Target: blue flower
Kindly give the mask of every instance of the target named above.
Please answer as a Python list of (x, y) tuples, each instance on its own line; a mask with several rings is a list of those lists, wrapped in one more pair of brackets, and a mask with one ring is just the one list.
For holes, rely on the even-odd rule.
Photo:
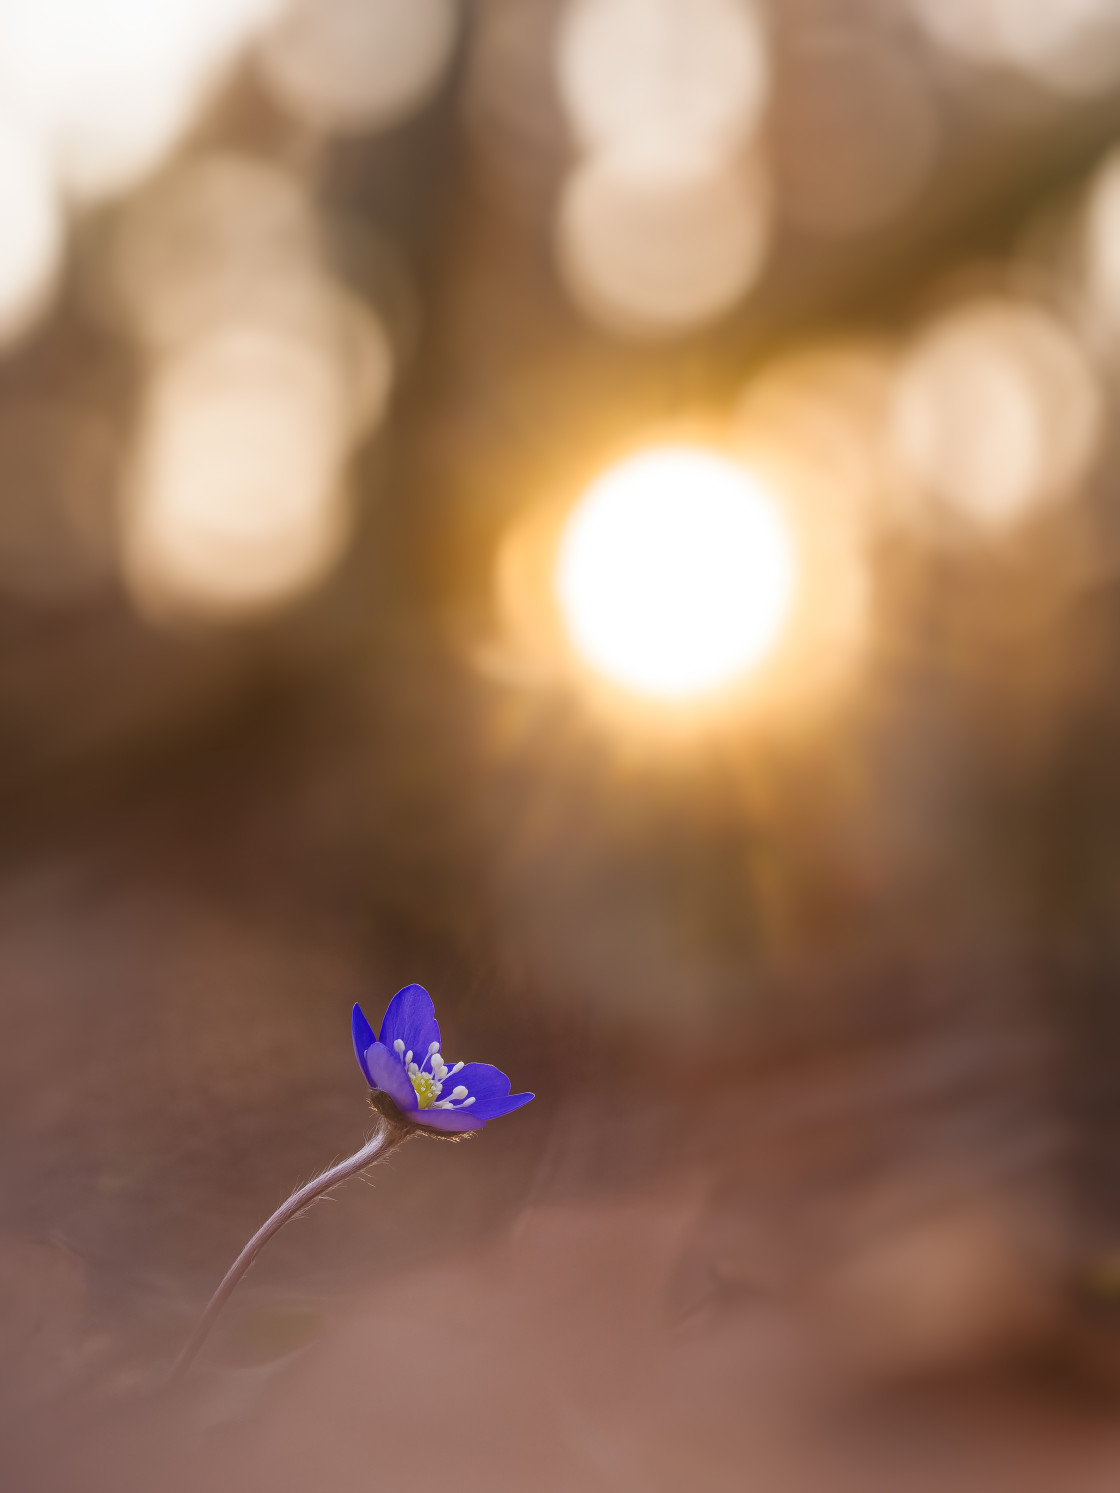
[(510, 1079), (490, 1064), (460, 1062), (449, 1067), (441, 1054), (440, 1034), (429, 992), (414, 984), (401, 989), (389, 1004), (377, 1037), (357, 1004), (353, 1010), (353, 1034), (356, 1059), (371, 1089), (387, 1094), (406, 1120), (416, 1125), (445, 1132), (463, 1132), (479, 1129), (492, 1120), (524, 1106), (534, 1098), (533, 1093), (510, 1094)]

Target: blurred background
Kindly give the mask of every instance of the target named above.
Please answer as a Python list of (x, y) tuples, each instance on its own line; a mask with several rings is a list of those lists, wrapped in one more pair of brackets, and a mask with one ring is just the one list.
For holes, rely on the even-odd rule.
[[(1120, 1467), (1120, 447), (1120, 3), (1116, 0), (15, 0), (0, 0), (0, 1355), (3, 1483), (24, 1493), (397, 1487), (551, 1493), (759, 1493), (1115, 1490)], [(433, 991), (449, 1057), (495, 1061), (538, 1100), (460, 1147), (418, 1142), (290, 1228), (251, 1274), (190, 1381), (170, 1400), (150, 1389), (243, 1241), (299, 1181), (358, 1145), (370, 1120), (347, 1032), (352, 1001), (373, 1020), (409, 980)]]

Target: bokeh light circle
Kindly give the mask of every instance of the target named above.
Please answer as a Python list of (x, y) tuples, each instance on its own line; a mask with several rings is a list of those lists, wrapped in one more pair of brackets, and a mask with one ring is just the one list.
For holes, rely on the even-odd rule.
[(762, 270), (770, 238), (771, 206), (768, 182), (756, 158), (726, 163), (707, 155), (684, 151), (671, 156), (660, 149), (648, 154), (642, 149), (592, 155), (571, 173), (560, 198), (555, 233), (559, 273), (571, 298), (585, 315), (610, 331), (637, 337), (669, 337), (689, 332), (724, 315), (752, 287)]
[(49, 298), (60, 267), (63, 244), (63, 220), (43, 155), (30, 135), (0, 119), (0, 220), (4, 228), (0, 240), (0, 344), (19, 336), (34, 320)]
[(344, 133), (381, 129), (400, 121), (427, 102), (439, 85), (454, 52), (460, 18), (455, 0), (312, 0), (297, 0), (286, 7), (274, 28), (263, 38), (257, 61), (266, 86), (289, 115), (315, 128)]
[(558, 90), (573, 132), (582, 146), (594, 150), (636, 146), (647, 148), (659, 141), (716, 152), (735, 151), (751, 138), (760, 120), (769, 92), (769, 62), (766, 40), (758, 14), (749, 0), (691, 0), (686, 6), (675, 0), (572, 0), (561, 16), (555, 61)]
[(1113, 146), (1093, 175), (1086, 198), (1081, 229), (1079, 279), (1085, 304), (1081, 307), (1083, 320), (1082, 332), (1111, 362), (1115, 361), (1117, 343), (1120, 339), (1120, 149)]
[(166, 157), (200, 113), (247, 38), (280, 5), (278, 0), (83, 0), (0, 0), (0, 98), (38, 137), (52, 159), (57, 182), (66, 195), (83, 202), (98, 201), (129, 191)]
[(181, 162), (131, 198), (115, 218), (101, 269), (102, 312), (112, 315), (147, 347), (164, 351), (182, 345), (230, 317), (290, 318), (311, 283), (321, 281), (319, 233), (312, 204), (297, 177), (258, 157), (226, 150), (201, 153)]
[(1084, 354), (1069, 330), (1045, 308), (1023, 301), (994, 297), (963, 303), (935, 318), (915, 339), (901, 360), (891, 411), (890, 443), (901, 468), (943, 511), (991, 533), (1012, 528), (1036, 508), (1074, 490), (1095, 458), (1101, 430), (1101, 395)]
[(776, 645), (792, 607), (797, 567), (791, 531), (777, 502), (744, 466), (698, 447), (668, 446), (644, 451), (611, 467), (591, 484), (568, 519), (559, 548), (555, 584), (563, 619), (576, 649), (598, 673), (636, 693), (666, 700), (681, 700), (726, 687), (758, 666)]
[(163, 365), (148, 391), (143, 431), (126, 509), (123, 542), (125, 577), (138, 604), (153, 615), (227, 616), (272, 608), (310, 589), (333, 562), (345, 541), (348, 518), (342, 483), (350, 420), (349, 401), (338, 367), (314, 345), (257, 327), (229, 327), (192, 345)]
[(1113, 0), (909, 0), (920, 25), (940, 48), (970, 64), (1011, 68), (1056, 91), (1077, 96), (1101, 91), (1113, 83), (1120, 68), (1120, 14)]

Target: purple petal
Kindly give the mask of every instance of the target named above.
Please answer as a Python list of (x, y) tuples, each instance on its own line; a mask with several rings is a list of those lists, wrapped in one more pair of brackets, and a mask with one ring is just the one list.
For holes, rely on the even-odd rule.
[(408, 1117), (416, 1124), (446, 1131), (467, 1131), (482, 1128), (489, 1120), (497, 1118), (522, 1107), (536, 1097), (531, 1092), (505, 1097), (491, 1097), (464, 1108), (416, 1110)]
[(392, 1050), (396, 1041), (403, 1041), (403, 1052), (412, 1051), (417, 1064), (422, 1066), (432, 1042), (439, 1042), (440, 1034), (434, 1013), (434, 1007), (428, 992), (419, 985), (413, 984), (403, 988), (394, 996), (385, 1013), (378, 1039), (383, 1046)]
[(374, 1042), (365, 1053), (364, 1071), (368, 1073), (372, 1087), (387, 1093), (400, 1111), (412, 1113), (417, 1107), (417, 1096), (401, 1059), (381, 1042)]
[(376, 1087), (367, 1067), (364, 1054), (376, 1041), (376, 1037), (359, 1005), (354, 1004), (352, 1016), (352, 1031), (355, 1054), (364, 1077), (371, 1088)]
[(475, 1115), (484, 1122), (498, 1118), (522, 1107), (530, 1102), (535, 1097), (533, 1093), (526, 1092), (506, 1097), (495, 1097), (487, 1099), (479, 1099), (476, 1104), (461, 1112)]
[(479, 1100), (504, 1097), (509, 1094), (511, 1086), (510, 1079), (493, 1065), (480, 1063), (468, 1063), (456, 1073), (449, 1073), (443, 1081), (442, 1098), (449, 1099), (455, 1087), (463, 1086), (467, 1093)]
[(409, 1119), (415, 1124), (428, 1128), (449, 1132), (463, 1132), (482, 1128), (486, 1121), (474, 1115), (474, 1105), (465, 1110), (429, 1109), (410, 1112)]

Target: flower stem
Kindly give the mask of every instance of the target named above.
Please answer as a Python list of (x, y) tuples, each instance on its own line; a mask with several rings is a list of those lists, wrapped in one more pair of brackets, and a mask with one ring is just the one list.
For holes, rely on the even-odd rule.
[(194, 1331), (173, 1364), (166, 1381), (168, 1385), (175, 1383), (185, 1374), (200, 1350), (228, 1298), (266, 1244), (282, 1227), (302, 1212), (307, 1206), (397, 1147), (410, 1133), (408, 1128), (384, 1120), (361, 1149), (294, 1192), (251, 1238), (228, 1271), (211, 1298)]

